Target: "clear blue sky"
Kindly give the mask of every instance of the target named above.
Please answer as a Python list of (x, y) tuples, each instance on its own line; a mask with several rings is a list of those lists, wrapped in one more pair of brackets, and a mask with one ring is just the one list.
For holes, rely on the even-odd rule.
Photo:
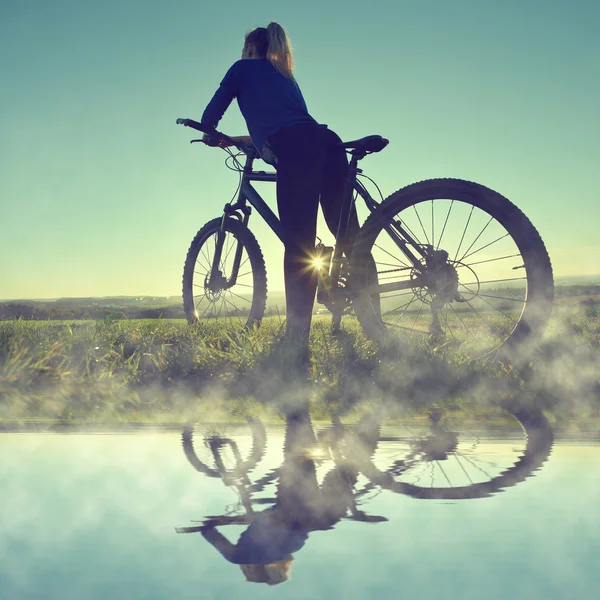
[[(275, 19), (285, 26), (295, 47), (296, 75), (313, 116), (348, 139), (378, 132), (391, 140), (384, 152), (363, 161), (365, 172), (377, 179), (385, 195), (411, 182), (425, 178), (450, 176), (476, 180), (510, 197), (535, 223), (548, 247), (557, 275), (599, 274), (600, 160), (600, 5), (592, 2), (492, 0), (411, 0), (359, 2), (352, 0), (285, 2), (110, 0), (86, 3), (79, 0), (26, 0), (0, 3), (0, 255), (0, 298), (112, 295), (179, 295), (183, 261), (191, 239), (204, 222), (218, 215), (235, 190), (238, 177), (223, 166), (224, 152), (188, 144), (191, 132), (175, 125), (176, 117), (199, 117), (227, 69), (240, 55), (244, 32)], [(283, 289), (280, 243), (255, 217), (253, 227), (267, 257), (270, 288)], [(220, 125), (229, 134), (247, 133), (235, 102)], [(273, 202), (275, 190), (263, 185), (266, 198)]]

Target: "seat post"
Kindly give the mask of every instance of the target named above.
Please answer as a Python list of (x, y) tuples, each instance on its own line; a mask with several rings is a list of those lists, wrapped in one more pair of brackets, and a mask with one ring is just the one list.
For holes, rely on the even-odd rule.
[(364, 154), (355, 150), (351, 152), (352, 157), (349, 164), (348, 176), (345, 183), (344, 194), (336, 235), (336, 242), (334, 252), (331, 261), (331, 284), (333, 288), (337, 287), (342, 261), (342, 257), (343, 249), (340, 243), (344, 238), (346, 234), (353, 205), (353, 198), (354, 182), (359, 171), (357, 166), (360, 159), (364, 157)]
[(349, 164), (349, 168), (348, 177), (345, 184), (344, 195), (338, 228), (336, 235), (336, 243), (343, 239), (347, 229), (352, 208), (352, 194), (354, 187), (354, 182), (359, 171), (357, 166), (360, 159), (365, 156), (354, 151)]

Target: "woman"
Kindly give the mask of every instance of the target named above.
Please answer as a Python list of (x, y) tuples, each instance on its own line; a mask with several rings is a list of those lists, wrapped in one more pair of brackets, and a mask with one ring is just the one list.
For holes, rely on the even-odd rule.
[[(239, 107), (247, 123), (250, 137), (233, 138), (253, 143), (262, 155), (273, 152), (277, 160), (277, 206), (284, 234), (284, 272), (286, 299), (286, 339), (299, 343), (300, 363), (308, 365), (308, 337), (317, 282), (317, 278), (310, 261), (314, 255), (318, 206), (320, 201), (327, 224), (332, 233), (336, 234), (348, 169), (347, 159), (339, 137), (325, 125), (319, 124), (309, 113), (299, 87), (293, 76), (293, 63), (289, 39), (281, 26), (273, 22), (266, 28), (258, 27), (246, 35), (241, 59), (230, 68), (203, 114), (201, 123), (214, 129), (233, 99), (237, 98)], [(353, 211), (347, 233), (347, 239), (352, 239), (358, 228), (358, 219)]]

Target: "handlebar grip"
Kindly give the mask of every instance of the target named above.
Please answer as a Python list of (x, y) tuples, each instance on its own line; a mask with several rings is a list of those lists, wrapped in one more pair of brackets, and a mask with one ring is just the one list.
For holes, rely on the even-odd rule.
[(176, 120), (176, 124), (180, 124), (189, 127), (193, 128), (204, 133), (211, 134), (215, 132), (214, 128), (209, 128), (203, 125), (202, 124), (191, 119), (183, 118), (179, 118)]
[(217, 131), (214, 127), (207, 127), (198, 122), (191, 119), (183, 118), (177, 118), (176, 124), (181, 125), (195, 129), (206, 134), (209, 139), (203, 140), (208, 146), (213, 146), (215, 147), (220, 145), (221, 140), (225, 140), (239, 147), (230, 137)]

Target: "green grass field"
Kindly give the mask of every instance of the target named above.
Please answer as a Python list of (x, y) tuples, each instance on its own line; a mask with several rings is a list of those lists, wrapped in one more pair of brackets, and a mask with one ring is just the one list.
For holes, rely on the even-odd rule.
[(392, 346), (382, 347), (365, 337), (355, 319), (345, 317), (342, 330), (337, 336), (331, 334), (329, 317), (315, 317), (311, 334), (311, 358), (310, 381), (307, 385), (292, 384), (286, 374), (286, 360), (277, 344), (283, 333), (283, 321), (276, 317), (266, 318), (260, 328), (248, 331), (228, 322), (212, 321), (192, 326), (178, 320), (30, 321), (0, 321), (0, 423), (42, 422), (47, 424), (100, 423), (178, 423), (201, 414), (220, 419), (240, 419), (253, 412), (276, 421), (290, 403), (310, 399), (313, 416), (326, 419), (332, 410), (350, 410), (361, 403), (381, 401), (410, 405), (456, 402), (510, 394), (526, 396), (543, 407), (558, 422), (594, 420), (600, 413), (600, 316), (593, 306), (591, 310), (565, 308), (556, 312), (538, 349), (511, 365), (467, 361), (459, 355), (422, 343), (415, 347)]

